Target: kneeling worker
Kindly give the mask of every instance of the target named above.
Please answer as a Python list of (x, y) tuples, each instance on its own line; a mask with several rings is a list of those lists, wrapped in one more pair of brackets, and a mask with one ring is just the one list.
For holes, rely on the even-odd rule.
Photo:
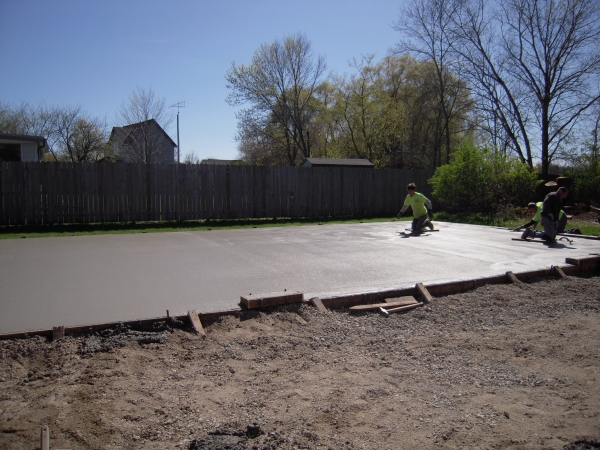
[[(569, 190), (565, 187), (560, 187), (556, 192), (552, 192), (547, 195), (542, 204), (541, 211), (536, 204), (536, 209), (539, 210), (540, 221), (544, 229), (543, 233), (527, 228), (523, 233), (520, 239), (526, 239), (529, 237), (539, 237), (548, 242), (556, 242), (556, 234), (564, 231), (567, 221), (567, 216), (562, 209), (562, 202), (569, 194)], [(532, 220), (533, 221), (538, 217), (537, 213)]]
[[(541, 238), (544, 233), (541, 231), (536, 230), (537, 225), (541, 220), (541, 215), (543, 202), (530, 202), (528, 205), (528, 212), (533, 215), (532, 219), (527, 223), (513, 229), (513, 231), (519, 231), (524, 228), (526, 228), (520, 239), (526, 239), (527, 237), (534, 238)], [(556, 225), (556, 233), (561, 233), (565, 232), (567, 221), (567, 216), (561, 208)]]
[(410, 206), (413, 212), (412, 233), (418, 234), (422, 232), (424, 226), (428, 226), (431, 230), (435, 229), (431, 220), (433, 217), (431, 201), (421, 193), (416, 192), (416, 187), (414, 183), (411, 183), (407, 186), (408, 194), (405, 199), (404, 204), (397, 216), (399, 218)]

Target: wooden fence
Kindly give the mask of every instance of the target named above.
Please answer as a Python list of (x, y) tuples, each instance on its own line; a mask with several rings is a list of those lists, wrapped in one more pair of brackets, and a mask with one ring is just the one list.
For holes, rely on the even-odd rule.
[(351, 168), (305, 168), (205, 165), (161, 164), (146, 165), (119, 163), (39, 163), (1, 162), (0, 167), (0, 225), (86, 223), (280, 217), (367, 216), (392, 215), (397, 213), (406, 194), (406, 184), (415, 182), (419, 191), (429, 196), (430, 188), (426, 181), (432, 176), (431, 171)]

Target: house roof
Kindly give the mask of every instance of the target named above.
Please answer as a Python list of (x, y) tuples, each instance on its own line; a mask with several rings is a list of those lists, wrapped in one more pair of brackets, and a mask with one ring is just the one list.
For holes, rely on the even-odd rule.
[(41, 146), (46, 146), (46, 138), (42, 137), (43, 136), (24, 135), (4, 134), (0, 134), (0, 142), (36, 142), (42, 144)]
[(241, 160), (227, 160), (219, 159), (207, 158), (209, 159), (204, 159), (199, 163), (202, 164), (208, 164), (227, 165), (233, 165), (238, 164), (242, 162)]
[(307, 158), (303, 166), (330, 166), (357, 167), (374, 167), (373, 163), (372, 163), (367, 159), (347, 159), (325, 158)]
[(157, 123), (155, 119), (150, 119), (148, 120), (128, 125), (121, 127), (113, 127), (109, 141), (117, 141), (122, 144), (136, 128), (139, 128), (145, 124), (154, 126), (158, 128), (168, 139), (175, 148), (177, 145), (158, 123)]

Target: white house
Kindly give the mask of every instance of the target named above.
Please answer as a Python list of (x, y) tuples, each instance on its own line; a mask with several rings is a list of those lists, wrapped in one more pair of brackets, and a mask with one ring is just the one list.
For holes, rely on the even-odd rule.
[(11, 161), (16, 162), (20, 161), (25, 162), (34, 162), (43, 161), (43, 155), (48, 151), (46, 138), (40, 136), (0, 134), (0, 162), (7, 162)]

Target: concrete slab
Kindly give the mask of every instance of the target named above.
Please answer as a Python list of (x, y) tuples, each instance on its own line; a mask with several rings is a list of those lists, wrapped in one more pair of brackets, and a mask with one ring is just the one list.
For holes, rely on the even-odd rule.
[(172, 316), (185, 314), (194, 308), (200, 314), (237, 308), (242, 295), (282, 291), (302, 291), (305, 299), (413, 287), (417, 282), (434, 283), (542, 269), (565, 264), (566, 257), (581, 257), (600, 252), (600, 241), (575, 238), (572, 243), (560, 242), (553, 246), (511, 240), (517, 233), (491, 227), (444, 223), (435, 223), (440, 231), (416, 237), (400, 235), (409, 222), (376, 223), (162, 233), (88, 236), (4, 240), (0, 241), (0, 334), (65, 326), (79, 326), (166, 316), (167, 309)]

